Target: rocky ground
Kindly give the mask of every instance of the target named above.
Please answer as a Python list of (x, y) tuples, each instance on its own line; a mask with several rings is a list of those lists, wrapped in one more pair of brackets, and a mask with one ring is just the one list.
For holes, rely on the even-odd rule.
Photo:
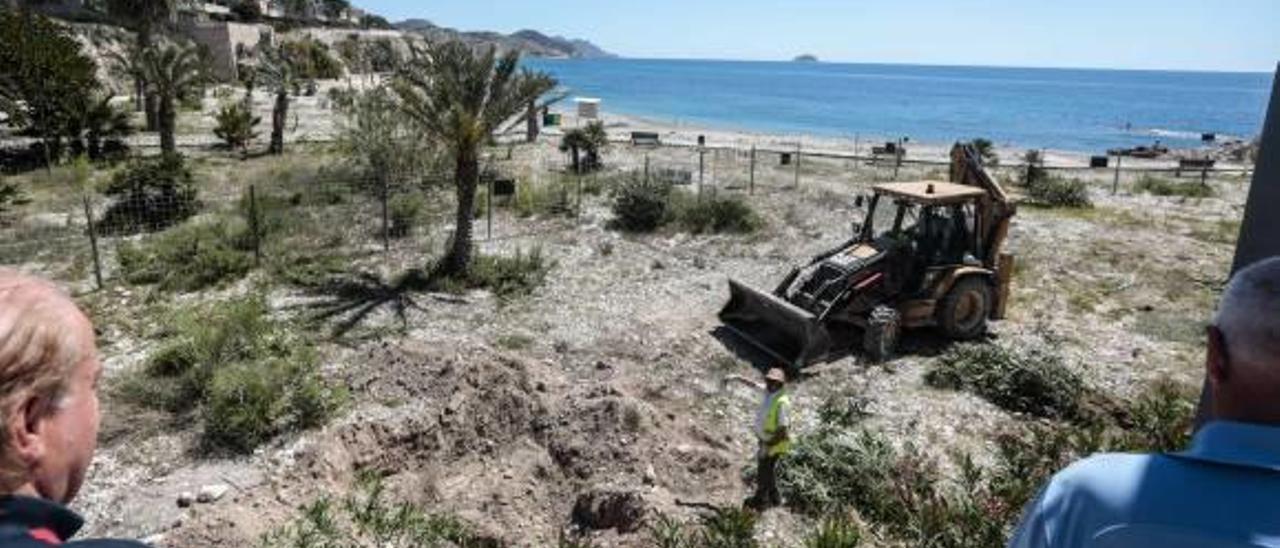
[[(755, 193), (746, 197), (768, 223), (758, 234), (693, 236), (669, 230), (634, 237), (610, 229), (607, 197), (586, 196), (580, 216), (520, 218), (499, 209), (492, 238), (478, 242), (484, 252), (509, 253), (538, 246), (556, 264), (545, 284), (530, 296), (507, 301), (485, 292), (417, 295), (404, 323), (388, 308), (376, 309), (352, 336), (318, 342), (327, 375), (351, 388), (353, 402), (341, 417), (322, 429), (280, 439), (243, 458), (209, 453), (200, 447), (193, 425), (109, 399), (101, 447), (77, 506), (89, 519), (89, 533), (147, 538), (161, 546), (244, 546), (295, 517), (301, 506), (324, 495), (349, 493), (363, 474), (381, 476), (393, 497), (474, 522), (487, 536), (515, 546), (551, 546), (568, 527), (584, 529), (602, 545), (646, 546), (642, 520), (658, 512), (691, 520), (701, 504), (736, 505), (750, 492), (742, 477), (755, 449), (749, 430), (758, 394), (732, 377), (755, 375), (738, 345), (723, 337), (715, 314), (725, 301), (729, 276), (757, 287), (772, 287), (793, 265), (844, 240), (858, 213), (852, 198), (873, 181), (891, 178), (892, 169), (833, 160), (807, 161), (796, 189), (793, 171), (772, 159), (760, 167)], [(1210, 180), (1217, 196), (1199, 199), (1134, 194), (1129, 176), (1112, 196), (1109, 171), (1080, 174), (1091, 181), (1095, 209), (1075, 210), (1021, 207), (1008, 246), (1018, 257), (1009, 319), (993, 326), (993, 337), (1007, 342), (1057, 340), (1074, 368), (1110, 393), (1124, 395), (1159, 377), (1197, 384), (1201, 348), (1199, 332), (1225, 279), (1248, 182), (1237, 175)], [(920, 379), (946, 343), (925, 330), (906, 337), (900, 358), (874, 367), (856, 353), (811, 368), (793, 388), (800, 436), (815, 427), (819, 404), (833, 397), (866, 399), (871, 425), (943, 459), (956, 449), (983, 455), (993, 432), (1017, 418), (970, 394), (929, 389)], [(248, 291), (254, 279), (208, 294), (170, 296), (118, 283), (82, 297), (102, 317), (103, 353), (113, 375), (146, 358), (159, 311)], [(616, 169), (668, 168), (696, 171), (697, 156), (687, 150), (641, 150), (615, 145), (604, 160)], [(223, 173), (219, 185), (231, 187), (252, 176), (324, 159), (254, 159), (243, 163), (209, 151), (202, 170)], [(518, 148), (501, 164), (537, 180), (564, 162), (551, 140)], [(742, 155), (715, 155), (704, 192), (748, 192)], [(756, 534), (767, 545), (791, 545), (810, 524), (784, 510), (767, 513)], [(357, 266), (387, 278), (423, 262), (430, 238)], [(274, 286), (268, 296), (281, 316), (290, 316), (327, 297)], [(78, 272), (72, 282), (88, 288), (87, 271), (44, 264), (27, 266), (53, 273)], [(942, 177), (938, 167), (911, 166), (899, 178)]]

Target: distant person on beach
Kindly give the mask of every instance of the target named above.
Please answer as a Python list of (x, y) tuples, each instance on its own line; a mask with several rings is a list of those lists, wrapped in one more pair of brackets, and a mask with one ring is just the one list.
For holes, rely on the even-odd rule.
[[(0, 548), (63, 545), (83, 526), (83, 519), (67, 507), (82, 485), (95, 450), (100, 416), (97, 391), (101, 370), (93, 328), (89, 320), (68, 297), (48, 282), (0, 268), (0, 418), (4, 429), (0, 436)], [(133, 541), (105, 540), (84, 540), (65, 544), (69, 546), (118, 547), (145, 546)]]
[(1009, 545), (1014, 548), (1227, 547), (1231, 548), (1280, 547), (1280, 257), (1264, 260), (1239, 272), (1227, 286), (1213, 323), (1207, 330), (1206, 374), (1210, 396), (1207, 423), (1196, 433), (1187, 451), (1167, 454), (1102, 454), (1082, 460), (1055, 475), (1029, 506)]

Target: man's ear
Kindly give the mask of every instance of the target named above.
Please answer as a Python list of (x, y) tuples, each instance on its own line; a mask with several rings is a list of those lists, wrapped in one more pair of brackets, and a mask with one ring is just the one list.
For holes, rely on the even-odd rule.
[(30, 466), (42, 459), (46, 448), (41, 431), (43, 424), (43, 415), (40, 411), (40, 399), (35, 397), (28, 397), (15, 406), (5, 425), (9, 438), (10, 450), (25, 463)]
[(1208, 379), (1215, 384), (1227, 381), (1233, 372), (1231, 371), (1229, 355), (1224, 335), (1218, 327), (1210, 325), (1207, 329), (1207, 340), (1206, 373)]

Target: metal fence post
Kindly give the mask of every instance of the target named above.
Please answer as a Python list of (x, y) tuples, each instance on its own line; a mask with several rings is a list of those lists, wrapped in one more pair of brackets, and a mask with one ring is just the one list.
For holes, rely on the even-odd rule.
[(1113, 184), (1112, 191), (1112, 195), (1117, 194), (1118, 190), (1118, 186), (1120, 177), (1122, 160), (1123, 156), (1118, 154), (1116, 156), (1116, 166), (1114, 174)]
[(389, 208), (389, 182), (385, 176), (383, 176), (381, 198), (382, 233), (382, 237), (384, 246), (384, 252), (389, 251), (390, 245)]
[(1201, 173), (1201, 180), (1200, 182), (1202, 186), (1207, 186), (1207, 179), (1208, 167), (1203, 167)]
[(701, 188), (703, 184), (704, 180), (705, 162), (705, 148), (700, 146), (699, 149), (699, 195), (701, 192)]
[(798, 189), (800, 185), (801, 153), (801, 142), (798, 140), (796, 144), (795, 164), (794, 175), (794, 187)]
[(94, 272), (96, 284), (99, 290), (104, 288), (102, 277), (102, 273), (101, 264), (96, 235), (96, 231), (94, 223), (88, 194), (83, 194), (83, 200), (84, 210), (87, 223), (87, 233), (90, 242), (92, 258), (94, 265)]
[(486, 240), (492, 239), (492, 226), (494, 201), (493, 192), (494, 179), (490, 177), (487, 182), (486, 217)]
[(902, 164), (903, 155), (904, 155), (902, 148), (904, 140), (900, 139), (897, 142), (897, 147), (895, 150), (895, 159), (893, 177), (894, 182), (898, 179), (900, 168)]
[(753, 143), (750, 154), (749, 183), (749, 194), (754, 194), (757, 149)]
[(647, 185), (649, 181), (650, 163), (650, 158), (648, 154), (644, 155), (644, 181)]
[(259, 266), (261, 261), (260, 242), (261, 240), (257, 206), (255, 185), (249, 185), (249, 196), (250, 200), (249, 209), (250, 219), (249, 219), (252, 238), (255, 266)]

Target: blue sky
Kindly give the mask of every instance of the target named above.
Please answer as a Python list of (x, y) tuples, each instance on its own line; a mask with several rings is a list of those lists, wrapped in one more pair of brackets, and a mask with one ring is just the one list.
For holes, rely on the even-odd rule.
[(832, 61), (1027, 66), (1273, 71), (1280, 58), (1280, 0), (792, 0), (768, 2), (761, 0), (475, 0), (353, 0), (358, 5), (395, 21), (415, 16), (464, 30), (514, 31), (524, 28), (588, 39), (610, 51), (629, 57), (725, 59), (787, 59), (806, 52)]

